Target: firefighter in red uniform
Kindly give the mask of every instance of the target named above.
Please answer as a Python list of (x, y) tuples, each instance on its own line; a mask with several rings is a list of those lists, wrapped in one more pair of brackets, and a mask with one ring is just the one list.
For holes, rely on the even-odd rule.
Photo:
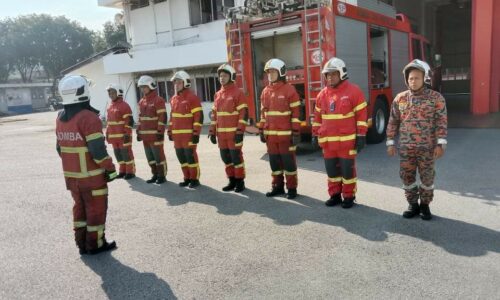
[(229, 191), (242, 192), (245, 188), (244, 182), (245, 172), (242, 150), (244, 133), (248, 118), (248, 106), (245, 98), (242, 92), (235, 84), (236, 76), (236, 72), (233, 67), (228, 64), (223, 64), (217, 70), (220, 82), (222, 87), (215, 95), (214, 105), (212, 109), (212, 119), (209, 131), (209, 137), (212, 143), (216, 144), (218, 139), (219, 148), (222, 160), (225, 164), (225, 169), (229, 182), (222, 190)]
[(322, 73), (325, 77), (327, 86), (318, 94), (314, 112), (313, 133), (313, 142), (318, 142), (323, 151), (323, 155), (328, 178), (328, 191), (331, 198), (324, 203), (328, 206), (334, 206), (340, 204), (344, 208), (351, 208), (354, 204), (357, 178), (355, 163), (356, 156), (365, 146), (367, 127), (367, 105), (363, 93), (358, 86), (349, 82), (345, 63), (340, 59), (334, 57), (325, 64)]
[(119, 165), (119, 173), (117, 177), (118, 178), (130, 179), (135, 177), (135, 167), (134, 158), (132, 150), (132, 129), (134, 122), (130, 106), (123, 100), (123, 89), (119, 86), (111, 83), (107, 88), (108, 95), (112, 101), (107, 110), (107, 119), (106, 138), (107, 142), (113, 146), (115, 156)]
[(157, 95), (156, 88), (156, 81), (151, 77), (143, 74), (138, 81), (138, 85), (141, 89), (144, 96), (139, 103), (139, 123), (137, 127), (137, 141), (143, 141), (146, 157), (150, 166), (152, 174), (152, 178), (146, 181), (148, 183), (154, 183), (161, 184), (166, 181), (167, 165), (164, 149), (164, 136), (167, 119), (165, 100), (161, 97)]
[(61, 158), (67, 188), (71, 193), (74, 200), (73, 215), (75, 240), (81, 254), (95, 254), (116, 248), (116, 243), (112, 241), (107, 241), (104, 235), (107, 210), (108, 193), (107, 182), (112, 181), (117, 175), (112, 160), (108, 155), (102, 130), (102, 123), (98, 115), (98, 111), (90, 106), (89, 83), (83, 76), (67, 75), (59, 83), (59, 91), (63, 99), (64, 110), (59, 114), (56, 122), (57, 150)]
[(297, 196), (297, 177), (296, 146), (300, 141), (300, 122), (299, 117), (300, 99), (295, 89), (292, 85), (286, 83), (286, 68), (285, 64), (282, 60), (273, 58), (266, 63), (264, 70), (267, 73), (269, 85), (264, 88), (261, 95), (261, 119), (259, 125), (261, 142), (266, 143), (272, 175), (272, 190), (265, 195), (271, 197), (285, 193), (284, 186), (284, 174), (288, 191), (286, 198), (293, 199)]
[(200, 185), (199, 179), (200, 171), (196, 149), (201, 131), (201, 127), (203, 122), (203, 112), (200, 100), (189, 88), (191, 85), (190, 77), (188, 73), (184, 71), (177, 71), (170, 80), (173, 81), (176, 94), (171, 100), (171, 116), (168, 131), (169, 140), (173, 141), (175, 150), (183, 172), (184, 180), (178, 184), (182, 187), (189, 186), (189, 188), (194, 188)]

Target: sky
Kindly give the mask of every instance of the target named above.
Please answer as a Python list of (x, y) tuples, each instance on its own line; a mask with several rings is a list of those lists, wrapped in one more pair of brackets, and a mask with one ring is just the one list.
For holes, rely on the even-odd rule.
[(115, 14), (120, 12), (120, 9), (103, 7), (99, 7), (96, 0), (0, 0), (0, 20), (7, 18), (13, 18), (21, 15), (32, 14), (34, 13), (39, 14), (43, 13), (55, 16), (63, 15), (67, 18), (78, 22), (85, 27), (92, 30), (102, 30), (102, 25), (107, 21), (113, 21)]

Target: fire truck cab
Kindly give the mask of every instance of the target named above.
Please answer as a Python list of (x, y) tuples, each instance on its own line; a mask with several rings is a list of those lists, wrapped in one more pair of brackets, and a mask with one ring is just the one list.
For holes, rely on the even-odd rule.
[(324, 86), (324, 81), (321, 71), (322, 67), (330, 58), (335, 56), (344, 60), (347, 66), (350, 81), (358, 85), (364, 92), (368, 106), (368, 142), (378, 143), (384, 140), (391, 102), (396, 94), (406, 89), (402, 73), (403, 67), (415, 57), (428, 61), (430, 57), (428, 42), (425, 38), (411, 32), (411, 26), (405, 16), (396, 14), (393, 8), (383, 3), (383, 7), (377, 7), (376, 1), (364, 1), (374, 7), (362, 7), (335, 0), (285, 0), (253, 1), (247, 0), (245, 6), (232, 9), (228, 12), (226, 30), (227, 38), (228, 60), (237, 71), (237, 84), (242, 88), (249, 99), (250, 125), (254, 125), (260, 120), (260, 95), (267, 82), (264, 70), (265, 62), (272, 58), (279, 58), (287, 64), (287, 82), (295, 86), (301, 98), (301, 133), (303, 142), (310, 140), (313, 114), (316, 96)]

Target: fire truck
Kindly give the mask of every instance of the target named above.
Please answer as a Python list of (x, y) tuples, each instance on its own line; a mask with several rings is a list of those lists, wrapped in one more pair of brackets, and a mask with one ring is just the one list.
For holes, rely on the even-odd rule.
[(378, 143), (384, 140), (391, 102), (395, 95), (406, 88), (401, 70), (411, 59), (418, 58), (428, 61), (430, 54), (430, 46), (425, 38), (412, 32), (409, 20), (403, 15), (397, 14), (393, 7), (379, 1), (367, 0), (356, 0), (356, 5), (334, 0), (245, 0), (245, 6), (232, 8), (226, 14), (226, 29), (228, 60), (237, 72), (236, 84), (245, 92), (249, 100), (250, 125), (256, 125), (260, 118), (260, 95), (267, 82), (264, 70), (265, 62), (272, 58), (279, 58), (287, 64), (287, 82), (295, 86), (301, 98), (301, 132), (302, 142), (310, 141), (315, 101), (317, 94), (325, 85), (321, 72), (322, 66), (332, 57), (337, 56), (346, 62), (350, 81), (360, 86), (364, 93), (368, 104), (368, 122), (369, 128), (367, 140), (372, 143)]

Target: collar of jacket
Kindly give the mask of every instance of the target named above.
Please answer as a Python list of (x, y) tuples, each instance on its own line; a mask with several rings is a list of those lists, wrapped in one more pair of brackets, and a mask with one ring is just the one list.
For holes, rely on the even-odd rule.
[(112, 103), (119, 103), (123, 101), (123, 98), (120, 96), (119, 96), (114, 100), (112, 100)]
[(224, 84), (221, 88), (222, 91), (226, 91), (234, 89), (236, 86), (237, 85), (233, 82), (232, 82), (230, 83), (229, 83), (225, 85)]
[(327, 90), (333, 92), (337, 92), (345, 90), (347, 87), (349, 85), (347, 80), (343, 80), (336, 86), (335, 87), (327, 86)]
[(157, 97), (157, 93), (156, 91), (152, 91), (146, 95), (145, 96), (146, 100), (149, 100), (153, 99)]
[(283, 81), (279, 80), (278, 81), (271, 83), (268, 85), (271, 89), (275, 90), (280, 88), (284, 85), (286, 84)]

